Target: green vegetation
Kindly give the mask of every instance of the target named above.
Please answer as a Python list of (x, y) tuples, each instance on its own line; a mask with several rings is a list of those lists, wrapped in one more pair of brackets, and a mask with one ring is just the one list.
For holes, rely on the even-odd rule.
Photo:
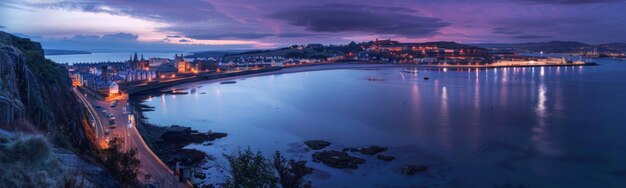
[(49, 144), (43, 136), (25, 136), (19, 135), (13, 138), (5, 138), (0, 135), (0, 187), (59, 187), (67, 181), (68, 176), (66, 171), (55, 157)]
[(126, 152), (121, 152), (121, 144), (125, 141), (122, 139), (117, 137), (113, 137), (109, 143), (109, 147), (103, 151), (103, 159), (105, 167), (109, 170), (118, 181), (125, 187), (136, 187), (139, 183), (137, 177), (139, 173), (140, 163), (141, 163), (136, 157), (137, 152), (134, 148)]
[[(287, 161), (278, 151), (273, 155), (273, 160), (268, 160), (259, 152), (254, 153), (249, 148), (243, 151), (239, 150), (235, 153), (230, 155), (224, 155), (229, 163), (229, 171), (230, 176), (223, 185), (225, 187), (235, 188), (250, 187), (278, 187), (278, 182), (281, 187), (288, 188), (307, 187), (311, 187), (311, 182), (304, 182), (304, 177), (312, 172), (311, 168), (306, 167), (306, 161), (299, 161), (291, 160)], [(278, 173), (278, 177), (274, 176)]]
[(312, 173), (312, 169), (306, 166), (307, 161), (298, 161), (291, 159), (288, 161), (283, 157), (281, 156), (280, 152), (276, 151), (274, 155), (273, 161), (274, 167), (278, 173), (280, 181), (279, 181), (283, 188), (311, 187), (311, 182), (305, 182), (304, 177), (308, 174)]
[(277, 187), (277, 179), (275, 176), (269, 161), (259, 152), (253, 153), (249, 148), (243, 151), (237, 151), (237, 153), (230, 155), (224, 155), (228, 161), (230, 169), (229, 170), (230, 176), (222, 186), (232, 188), (255, 187), (263, 188), (261, 187)]

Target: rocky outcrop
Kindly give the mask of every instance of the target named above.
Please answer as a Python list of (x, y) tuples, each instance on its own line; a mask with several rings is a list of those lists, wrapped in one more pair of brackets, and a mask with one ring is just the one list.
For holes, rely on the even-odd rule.
[(381, 160), (386, 161), (386, 162), (391, 161), (395, 159), (395, 157), (391, 156), (383, 155), (379, 155), (378, 154), (377, 159)]
[(388, 148), (384, 147), (376, 146), (368, 146), (370, 147), (361, 148), (360, 151), (363, 154), (370, 155), (374, 155), (382, 152), (387, 151)]
[(304, 144), (311, 149), (315, 150), (319, 150), (324, 148), (330, 145), (330, 142), (319, 140), (308, 140), (310, 141), (305, 141)]
[(45, 59), (41, 45), (28, 39), (20, 38), (4, 32), (0, 32), (0, 126), (10, 130), (17, 130), (21, 129), (20, 125), (32, 126), (38, 131), (49, 135), (54, 144), (61, 145), (70, 143), (79, 149), (89, 148), (90, 146), (83, 126), (84, 114), (82, 107), (72, 92), (71, 82), (66, 68), (49, 60)]
[(406, 165), (402, 170), (402, 174), (407, 175), (413, 175), (420, 172), (425, 172), (429, 169), (428, 168), (427, 166), (420, 166), (410, 165)]
[(365, 163), (365, 160), (363, 159), (351, 156), (347, 153), (343, 151), (338, 151), (331, 150), (327, 151), (323, 151), (315, 152), (313, 155), (313, 161), (316, 162), (321, 162), (326, 165), (331, 167), (343, 169), (343, 168), (347, 168), (354, 169), (358, 168), (358, 165)]

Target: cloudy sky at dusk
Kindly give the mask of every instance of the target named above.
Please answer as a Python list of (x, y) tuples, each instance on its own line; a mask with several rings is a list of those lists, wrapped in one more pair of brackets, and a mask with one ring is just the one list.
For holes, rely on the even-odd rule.
[(20, 1), (4, 0), (0, 2), (0, 30), (32, 38), (43, 43), (45, 48), (99, 51), (131, 51), (135, 50), (152, 51), (190, 51), (232, 49), (273, 48), (296, 44), (318, 43), (329, 44), (342, 44), (351, 41), (368, 41), (377, 38), (388, 38), (404, 41), (454, 41), (463, 43), (512, 42), (530, 42), (560, 40), (577, 41), (591, 43), (626, 42), (626, 3), (622, 0), (405, 0), (356, 0), (352, 1), (330, 0), (303, 1), (297, 0), (268, 0), (264, 1), (248, 0), (190, 0), (186, 1), (154, 0), (102, 0), (71, 1), (41, 0)]

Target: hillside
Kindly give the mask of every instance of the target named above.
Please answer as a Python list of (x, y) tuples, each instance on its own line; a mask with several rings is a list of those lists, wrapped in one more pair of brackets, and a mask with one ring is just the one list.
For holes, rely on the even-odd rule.
[[(53, 147), (65, 151), (70, 154), (76, 153), (82, 156), (89, 156), (94, 149), (89, 141), (92, 136), (85, 127), (88, 126), (84, 110), (73, 93), (71, 83), (66, 68), (62, 66), (44, 58), (43, 51), (40, 44), (27, 39), (14, 36), (0, 31), (0, 128), (8, 131), (22, 133), (28, 135), (34, 135), (36, 141), (29, 141), (31, 136), (23, 137), (4, 136), (2, 140), (3, 145), (2, 152), (10, 152), (15, 145), (10, 143), (20, 143), (22, 139), (26, 139), (24, 148), (35, 147), (35, 152), (39, 150), (47, 150)], [(15, 178), (29, 178), (20, 174), (40, 173), (39, 168), (48, 168), (44, 166), (52, 163), (45, 162), (29, 164), (32, 168), (25, 168), (20, 171), (10, 170), (6, 173), (16, 172)], [(32, 153), (28, 150), (23, 151), (18, 149), (22, 153), (11, 153), (10, 159), (20, 161), (22, 157), (27, 160), (38, 153)], [(53, 169), (47, 177), (51, 179), (63, 179), (64, 173), (57, 173)], [(23, 179), (26, 181), (47, 181), (47, 179)], [(46, 151), (41, 157), (46, 158)], [(30, 182), (34, 185), (39, 185), (35, 182)], [(61, 187), (55, 183), (55, 187)], [(0, 157), (8, 157), (4, 155)]]
[(0, 61), (4, 62), (0, 66), (0, 72), (2, 72), (2, 82), (0, 86), (0, 111), (7, 112), (0, 115), (4, 128), (16, 130), (27, 128), (15, 126), (15, 122), (25, 121), (41, 133), (50, 134), (57, 144), (67, 147), (73, 146), (79, 149), (88, 149), (90, 146), (83, 128), (83, 121), (86, 115), (71, 90), (71, 82), (66, 69), (60, 65), (44, 58), (43, 51), (39, 43), (5, 33), (0, 31)]

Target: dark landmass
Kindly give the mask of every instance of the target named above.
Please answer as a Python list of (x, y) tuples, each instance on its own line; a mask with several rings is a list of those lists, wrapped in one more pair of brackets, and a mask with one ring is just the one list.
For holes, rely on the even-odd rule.
[(474, 45), (486, 48), (513, 48), (534, 49), (545, 49), (562, 48), (566, 49), (569, 48), (575, 48), (588, 47), (592, 45), (574, 41), (551, 41), (549, 42), (544, 42), (522, 43), (490, 43), (476, 44)]
[(225, 56), (225, 55), (241, 53), (243, 51), (239, 51), (233, 50), (235, 51), (210, 51), (194, 52), (194, 53), (190, 55), (186, 55), (185, 58), (221, 58)]
[(229, 54), (224, 56), (225, 59), (236, 59), (244, 57), (268, 57), (279, 56), (287, 58), (310, 58), (321, 59), (331, 57), (338, 55), (344, 54), (346, 49), (334, 47), (337, 49), (315, 48), (317, 49), (311, 48), (300, 49), (292, 48), (283, 48), (275, 50), (257, 50), (234, 54)]
[(615, 43), (599, 44), (595, 45), (589, 44), (573, 41), (551, 41), (549, 42), (518, 43), (491, 43), (473, 44), (473, 45), (493, 50), (496, 50), (529, 52), (560, 53), (570, 53), (591, 52), (595, 51), (602, 52), (623, 52), (626, 48), (626, 43)]
[(44, 54), (47, 55), (68, 55), (85, 54), (92, 54), (92, 53), (87, 51), (69, 50), (51, 49), (44, 49)]
[[(326, 46), (322, 45), (306, 46), (302, 46), (294, 45), (294, 46), (277, 49), (263, 50), (256, 50), (238, 53), (227, 54), (222, 57), (225, 59), (236, 59), (248, 57), (268, 57), (279, 56), (287, 58), (298, 58), (319, 59), (323, 59), (351, 53), (354, 54), (365, 50), (361, 47), (364, 46), (371, 45), (375, 43), (374, 41), (358, 43), (352, 42), (346, 45), (330, 45)], [(466, 48), (464, 49), (480, 48), (475, 46), (453, 42), (443, 41), (439, 41), (435, 42), (415, 43), (400, 43), (398, 42), (390, 45), (401, 47), (416, 46), (436, 46), (444, 48)]]

